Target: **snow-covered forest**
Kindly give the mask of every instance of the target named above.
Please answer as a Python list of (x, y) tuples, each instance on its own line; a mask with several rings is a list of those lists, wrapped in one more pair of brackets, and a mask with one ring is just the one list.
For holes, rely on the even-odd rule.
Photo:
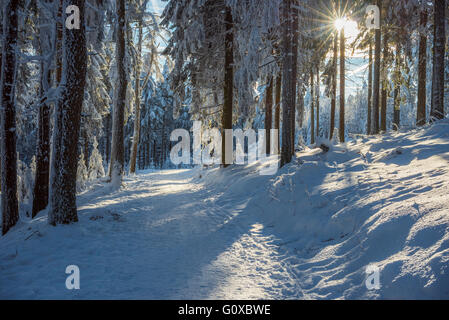
[(449, 1), (443, 0), (28, 0), (0, 0), (0, 60), (1, 174), (0, 299), (449, 299)]

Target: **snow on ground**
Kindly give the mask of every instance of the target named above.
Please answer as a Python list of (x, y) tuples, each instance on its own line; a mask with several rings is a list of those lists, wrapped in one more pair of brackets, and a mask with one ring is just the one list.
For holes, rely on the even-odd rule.
[[(361, 137), (346, 144), (334, 146), (326, 154), (320, 149), (309, 149), (297, 154), (298, 158), (273, 176), (258, 175), (258, 166), (232, 166), (225, 169), (148, 171), (126, 178), (124, 189), (113, 191), (99, 181), (78, 197), (80, 223), (68, 226), (49, 227), (44, 211), (33, 221), (24, 219), (10, 232), (0, 239), (0, 298), (7, 299), (81, 299), (338, 299), (449, 298), (449, 121), (443, 121), (425, 129), (370, 138)], [(81, 289), (70, 291), (65, 288), (66, 265), (78, 265), (81, 273)], [(366, 269), (371, 264), (380, 269), (380, 290), (368, 290), (365, 285)]]

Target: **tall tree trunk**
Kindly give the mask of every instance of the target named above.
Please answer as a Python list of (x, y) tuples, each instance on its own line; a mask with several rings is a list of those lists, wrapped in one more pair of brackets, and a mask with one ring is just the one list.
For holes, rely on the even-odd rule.
[[(231, 9), (230, 7), (226, 6), (225, 15), (225, 27), (226, 31), (225, 40), (225, 64), (224, 87), (224, 102), (222, 114), (222, 163), (223, 167), (227, 167), (232, 161), (232, 154), (228, 155), (226, 153), (226, 145), (227, 141), (225, 131), (232, 128), (233, 99), (234, 76), (233, 71), (234, 52), (233, 45), (234, 38), (233, 31), (233, 19)], [(230, 144), (233, 144), (231, 140)]]
[(431, 114), (431, 120), (443, 119), (445, 115), (444, 104), (445, 66), (444, 60), (445, 56), (445, 43), (446, 39), (445, 28), (445, 20), (446, 0), (434, 0), (434, 44), (433, 67), (432, 99)]
[(316, 136), (319, 137), (320, 137), (320, 77), (319, 64), (318, 62), (317, 68), (316, 81), (317, 79), (316, 90)]
[(331, 140), (332, 140), (334, 132), (335, 124), (336, 104), (337, 90), (337, 81), (338, 67), (337, 69), (338, 61), (338, 32), (335, 32), (334, 36), (333, 59), (332, 83), (331, 92), (331, 104), (330, 127), (330, 134), (329, 136)]
[(381, 126), (380, 130), (386, 133), (387, 129), (387, 108), (388, 88), (387, 90), (388, 82), (388, 62), (389, 54), (388, 47), (389, 39), (388, 34), (386, 30), (382, 33), (384, 34), (383, 43), (383, 53), (382, 80), (381, 103)]
[[(378, 135), (380, 128), (379, 122), (380, 108), (380, 75), (381, 53), (381, 29), (375, 29), (375, 43), (374, 72), (373, 95), (373, 116), (374, 120), (372, 124), (373, 126), (373, 133)], [(381, 9), (382, 0), (377, 0), (377, 6)], [(381, 24), (382, 22), (382, 16), (381, 18)]]
[(299, 87), (298, 94), (298, 113), (297, 118), (298, 116), (298, 122), (299, 128), (301, 128), (303, 127), (304, 109), (304, 93), (302, 81), (301, 79), (301, 83)]
[[(38, 119), (38, 136), (36, 158), (36, 164), (35, 177), (33, 191), (32, 218), (36, 216), (38, 212), (46, 208), (48, 204), (49, 188), (50, 160), (50, 105), (45, 101), (44, 97), (50, 87), (51, 77), (51, 61), (44, 61), (41, 63), (39, 96), (40, 100)], [(44, 26), (49, 20), (44, 11), (40, 13), (40, 20), (41, 26), (39, 29), (39, 48), (41, 56), (46, 50), (50, 50), (50, 38), (51, 30)]]
[(394, 94), (394, 104), (393, 125), (393, 130), (398, 130), (400, 126), (400, 103), (401, 105), (400, 88), (401, 84), (399, 83), (400, 73), (400, 61), (401, 47), (399, 43), (398, 43), (396, 47), (395, 73)]
[(292, 103), (291, 110), (291, 130), (291, 153), (294, 157), (295, 149), (295, 144), (296, 122), (296, 91), (298, 80), (297, 73), (298, 62), (298, 58), (299, 22), (299, 13), (297, 8), (298, 4), (296, 0), (293, 0), (291, 9), (292, 15), (291, 22), (292, 24), (291, 29), (292, 35), (292, 61), (291, 84), (291, 95), (292, 93), (291, 102)]
[(2, 202), (2, 235), (6, 234), (17, 222), (19, 218), (17, 192), (17, 164), (16, 141), (16, 118), (15, 95), (16, 61), (16, 51), (18, 28), (19, 0), (10, 0), (5, 6), (3, 15), (4, 19), (4, 24), (3, 63), (0, 83), (2, 112), (1, 117), (1, 146), (2, 190), (1, 198)]
[[(51, 110), (49, 105), (43, 100), (39, 109), (38, 138), (38, 146), (36, 161), (36, 165), (35, 180), (33, 192), (33, 198), (32, 217), (34, 218), (39, 212), (47, 207), (49, 199), (50, 185), (50, 159), (51, 155), (50, 150), (50, 124)], [(58, 0), (57, 12), (56, 31), (54, 40), (56, 53), (56, 65), (55, 80), (57, 87), (60, 84), (62, 75), (62, 49), (63, 33), (62, 12), (63, 0)], [(42, 63), (41, 78), (40, 84), (41, 96), (44, 95), (50, 86), (50, 79), (51, 75), (50, 66), (46, 63)], [(45, 31), (45, 27), (41, 26), (40, 31), (42, 32), (40, 36), (41, 50), (49, 50), (49, 48), (45, 47), (44, 38)], [(54, 144), (57, 138), (54, 136)], [(43, 21), (43, 24), (48, 23)]]
[[(0, 6), (0, 98), (1, 96), (2, 84), (1, 80), (2, 74), (1, 76), (2, 66), (2, 56), (4, 43), (3, 42), (3, 12)], [(1, 175), (3, 175), (1, 169), (2, 169), (1, 164), (1, 154), (0, 156), (0, 174)], [(0, 177), (0, 192), (1, 190), (1, 179), (2, 181), (1, 176)], [(1, 151), (1, 141), (0, 143), (0, 153)], [(1, 119), (0, 118), (0, 123), (1, 123)]]
[(291, 8), (292, 0), (283, 1), (282, 10), (283, 23), (282, 24), (282, 29), (283, 69), (282, 99), (283, 103), (283, 113), (282, 140), (281, 163), (281, 167), (291, 162), (292, 156), (291, 133), (291, 123), (292, 109), (294, 108), (295, 102), (294, 104), (295, 97), (292, 91), (293, 86), (292, 84), (293, 60), (292, 43), (293, 37), (292, 33)]
[(427, 34), (425, 29), (427, 25), (428, 15), (427, 11), (425, 9), (421, 12), (420, 25), (420, 31), (419, 54), (418, 79), (418, 95), (417, 114), (417, 118), (416, 122), (417, 126), (421, 126), (425, 125), (426, 121), (426, 92), (427, 70)]
[[(275, 103), (275, 115), (274, 128), (278, 130), (278, 145), (280, 142), (280, 113), (281, 99), (282, 79), (282, 73), (279, 73), (276, 78), (276, 82)], [(278, 152), (280, 155), (280, 148), (278, 148)]]
[(105, 140), (106, 138), (105, 145), (105, 160), (108, 165), (110, 161), (110, 150), (111, 144), (110, 140), (111, 134), (111, 114), (108, 114), (106, 117), (106, 123), (105, 128), (106, 132), (105, 133)]
[(113, 114), (113, 119), (111, 153), (111, 157), (109, 169), (109, 173), (112, 183), (118, 188), (121, 184), (122, 178), (124, 171), (124, 151), (124, 114), (127, 85), (127, 80), (125, 62), (125, 26), (126, 22), (125, 9), (125, 0), (116, 0), (117, 19), (116, 38), (116, 59), (118, 79), (115, 90), (115, 100)]
[(131, 153), (130, 162), (130, 173), (136, 173), (136, 166), (137, 154), (140, 137), (140, 123), (141, 119), (140, 100), (140, 83), (141, 63), (142, 41), (143, 35), (142, 28), (142, 17), (140, 16), (138, 24), (138, 37), (137, 64), (135, 72), (135, 112), (134, 131), (133, 136)]
[(345, 33), (343, 27), (340, 32), (340, 102), (339, 125), (339, 138), (340, 142), (345, 142)]
[(84, 161), (86, 168), (88, 168), (89, 158), (89, 141), (87, 129), (85, 129), (83, 133), (83, 150), (84, 156), (83, 154)]
[[(51, 177), (50, 204), (51, 208), (48, 215), (48, 220), (51, 225), (66, 224), (78, 221), (76, 199), (77, 151), (80, 128), (80, 122), (86, 78), (87, 64), (87, 55), (85, 26), (82, 22), (79, 29), (72, 29), (64, 28), (63, 35), (63, 75), (60, 99), (55, 109), (55, 139), (53, 143)], [(84, 17), (84, 0), (73, 0), (71, 3), (79, 7), (81, 17)]]
[(265, 103), (266, 107), (265, 118), (266, 142), (267, 140), (266, 147), (266, 154), (270, 154), (271, 146), (271, 134), (270, 134), (272, 127), (272, 117), (273, 95), (273, 83), (274, 79), (271, 77), (267, 80), (269, 81), (266, 92)]
[(310, 76), (311, 98), (311, 144), (313, 145), (315, 142), (315, 92), (314, 79), (314, 75), (313, 68), (312, 68)]
[[(33, 196), (32, 219), (36, 216), (38, 212), (46, 208), (48, 204), (49, 188), (50, 160), (50, 107), (46, 102), (42, 102), (39, 108), (38, 138), (36, 162), (35, 181), (33, 192)], [(49, 68), (43, 62), (41, 65), (41, 75), (40, 96), (42, 97), (46, 92), (46, 88), (49, 89), (49, 82), (51, 75)]]
[(373, 84), (373, 60), (372, 43), (370, 38), (369, 49), (369, 59), (368, 86), (368, 91), (367, 112), (367, 133), (368, 135), (372, 133), (372, 106)]
[(62, 52), (63, 30), (63, 13), (62, 15), (63, 8), (63, 4), (64, 0), (59, 0), (58, 7), (57, 15), (56, 28), (56, 82), (58, 86), (61, 83), (63, 63), (62, 60)]

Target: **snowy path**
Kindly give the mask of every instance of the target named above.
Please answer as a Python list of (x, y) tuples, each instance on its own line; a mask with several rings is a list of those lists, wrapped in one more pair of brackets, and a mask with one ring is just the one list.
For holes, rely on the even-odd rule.
[[(46, 224), (45, 218), (41, 218), (42, 222), (31, 230), (20, 230), (35, 239), (44, 238), (38, 245), (41, 252), (36, 261), (24, 261), (35, 249), (24, 240), (16, 257), (13, 249), (6, 264), (1, 265), (1, 269), (10, 270), (12, 275), (4, 274), (0, 277), (0, 297), (5, 298), (107, 298), (182, 299), (274, 299), (300, 297), (300, 288), (285, 259), (273, 244), (274, 236), (251, 215), (243, 214), (246, 204), (233, 197), (216, 197), (222, 190), (206, 190), (203, 185), (194, 183), (195, 170), (179, 170), (143, 174), (125, 180), (126, 188), (118, 192), (106, 193), (102, 184), (78, 199), (80, 223), (73, 226), (57, 227), (57, 235)], [(81, 290), (72, 292), (65, 289), (65, 267), (71, 264), (79, 265), (81, 272)], [(32, 263), (36, 273), (30, 274), (25, 271)], [(26, 286), (15, 286), (19, 277)], [(54, 245), (58, 235), (63, 239)], [(14, 265), (20, 270), (9, 268), (9, 264)], [(64, 231), (69, 228), (71, 232), (67, 235)], [(10, 288), (7, 292), (1, 288)]]
[[(296, 159), (273, 176), (259, 176), (258, 165), (235, 166), (205, 170), (171, 170), (156, 172), (143, 172), (125, 179), (125, 187), (118, 191), (111, 191), (107, 185), (98, 181), (78, 197), (80, 223), (55, 227), (48, 226), (45, 211), (32, 221), (24, 217), (13, 231), (0, 238), (0, 298), (59, 299), (85, 298), (90, 299), (393, 299), (448, 299), (449, 290), (449, 121), (443, 121), (430, 127), (405, 133), (397, 133), (374, 137), (362, 137), (346, 144), (331, 146), (330, 152), (324, 153), (319, 149), (307, 149)], [(78, 265), (81, 272), (81, 290), (69, 291), (65, 287), (67, 265)], [(367, 266), (375, 265), (380, 273), (381, 289), (368, 290), (365, 284)]]

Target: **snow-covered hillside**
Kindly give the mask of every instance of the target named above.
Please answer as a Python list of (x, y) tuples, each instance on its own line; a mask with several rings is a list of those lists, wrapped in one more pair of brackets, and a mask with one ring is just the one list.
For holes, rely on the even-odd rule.
[[(222, 169), (169, 170), (158, 172), (143, 172), (125, 179), (125, 187), (119, 191), (110, 191), (100, 181), (78, 197), (80, 222), (74, 225), (53, 227), (48, 225), (45, 213), (41, 213), (35, 221), (23, 220), (0, 240), (0, 298), (37, 298), (207, 299), (340, 299), (449, 298), (449, 121), (443, 121), (424, 129), (369, 138), (362, 137), (343, 145), (332, 146), (328, 153), (315, 148), (297, 154), (297, 159), (273, 176), (259, 176), (257, 165)], [(81, 276), (81, 290), (68, 291), (65, 287), (67, 265), (79, 265)], [(368, 290), (365, 284), (366, 268), (372, 264), (380, 269), (380, 290)]]

